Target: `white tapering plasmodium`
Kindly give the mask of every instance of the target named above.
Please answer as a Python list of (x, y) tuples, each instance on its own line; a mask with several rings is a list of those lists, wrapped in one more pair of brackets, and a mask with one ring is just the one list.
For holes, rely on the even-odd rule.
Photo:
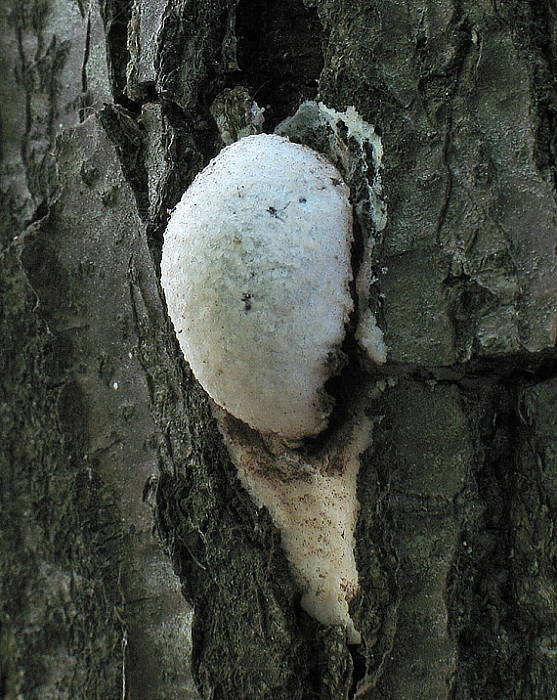
[[(352, 215), (349, 191), (335, 167), (317, 152), (277, 135), (247, 136), (224, 149), (196, 178), (172, 214), (164, 240), (161, 271), (168, 309), (184, 354), (196, 377), (215, 402), (214, 412), (240, 480), (258, 507), (266, 507), (281, 534), (282, 544), (300, 588), (303, 609), (324, 624), (344, 627), (348, 643), (357, 644), (362, 640), (350, 614), (350, 605), (359, 591), (354, 535), (358, 513), (357, 480), (361, 454), (370, 444), (372, 423), (364, 410), (371, 395), (368, 388), (362, 387), (345, 422), (316, 454), (304, 456), (297, 441), (318, 434), (327, 426), (332, 404), (323, 386), (339, 369), (339, 352), (353, 304), (350, 294), (351, 271)], [(384, 344), (371, 316), (358, 324), (357, 337), (375, 362), (384, 362)]]
[(336, 168), (317, 152), (276, 135), (263, 134), (246, 137), (222, 150), (196, 178), (174, 210), (165, 235), (161, 266), (161, 278), (170, 314), (181, 348), (199, 382), (218, 405), (259, 431), (297, 440), (324, 430), (332, 405), (323, 385), (338, 370), (337, 356), (353, 304), (349, 291), (351, 268), (352, 214), (348, 190)]
[[(303, 455), (278, 441), (261, 440), (240, 427), (224, 411), (216, 410), (216, 417), (241, 482), (258, 506), (267, 508), (275, 525), (280, 531), (282, 545), (302, 594), (300, 606), (320, 623), (344, 628), (348, 644), (360, 644), (361, 636), (350, 614), (350, 605), (360, 591), (355, 551), (355, 532), (359, 509), (357, 494), (357, 481), (361, 455), (370, 446), (373, 420), (367, 417), (364, 408), (367, 397), (362, 396), (355, 404), (352, 416), (329, 444), (316, 455)], [(378, 382), (369, 394), (376, 397), (385, 389), (384, 383)]]

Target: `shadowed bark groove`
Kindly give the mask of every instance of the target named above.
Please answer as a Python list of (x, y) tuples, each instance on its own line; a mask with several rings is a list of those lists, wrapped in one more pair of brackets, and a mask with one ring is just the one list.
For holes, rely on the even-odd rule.
[(99, 6), (105, 29), (107, 53), (107, 61), (113, 98), (116, 103), (130, 106), (127, 100), (126, 87), (126, 71), (129, 58), (127, 43), (128, 24), (130, 20), (132, 7), (132, 0), (99, 0)]
[(314, 8), (305, 7), (301, 0), (288, 0), (282, 3), (277, 3), (267, 0), (242, 0), (236, 8), (237, 70), (232, 74), (234, 79), (249, 89), (258, 103), (265, 108), (265, 131), (271, 131), (282, 120), (293, 114), (303, 100), (313, 99), (317, 93), (318, 81), (323, 65), (322, 44), (324, 40), (324, 33)]

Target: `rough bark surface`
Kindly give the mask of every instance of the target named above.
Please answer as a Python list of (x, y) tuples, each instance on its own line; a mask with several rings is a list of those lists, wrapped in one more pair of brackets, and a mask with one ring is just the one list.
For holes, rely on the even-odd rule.
[[(1, 414), (0, 696), (8, 698), (280, 699), (459, 700), (549, 700), (557, 694), (557, 557), (554, 525), (557, 513), (557, 248), (556, 221), (557, 7), (553, 1), (442, 0), (357, 2), (352, 0), (75, 0), (7, 0), (0, 5), (0, 80)], [(322, 627), (300, 610), (299, 595), (268, 513), (256, 509), (238, 481), (213, 417), (210, 402), (185, 365), (169, 327), (156, 274), (167, 215), (195, 175), (222, 146), (209, 109), (223, 89), (244, 86), (264, 110), (269, 132), (305, 99), (319, 99), (337, 111), (353, 105), (382, 137), (387, 226), (376, 241), (370, 303), (388, 343), (387, 365), (372, 370), (351, 338), (345, 344), (351, 360), (334, 387), (338, 403), (328, 441), (350, 413), (354, 396), (381, 379), (387, 388), (366, 407), (375, 428), (360, 471), (357, 541), (361, 591), (352, 612), (364, 643), (348, 648), (342, 629)], [(174, 572), (151, 532), (152, 512)]]

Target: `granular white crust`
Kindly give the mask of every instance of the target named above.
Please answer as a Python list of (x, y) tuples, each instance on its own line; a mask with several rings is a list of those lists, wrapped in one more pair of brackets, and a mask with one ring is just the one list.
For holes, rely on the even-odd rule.
[(334, 371), (332, 359), (343, 341), (346, 323), (353, 306), (348, 286), (351, 279), (350, 250), (352, 238), (352, 216), (348, 190), (336, 168), (322, 156), (307, 147), (295, 144), (280, 136), (263, 134), (246, 137), (222, 150), (196, 178), (174, 210), (165, 235), (161, 266), (162, 285), (181, 348), (197, 379), (217, 404), (262, 433), (274, 433), (294, 439), (318, 433), (326, 426), (332, 403), (322, 387)]

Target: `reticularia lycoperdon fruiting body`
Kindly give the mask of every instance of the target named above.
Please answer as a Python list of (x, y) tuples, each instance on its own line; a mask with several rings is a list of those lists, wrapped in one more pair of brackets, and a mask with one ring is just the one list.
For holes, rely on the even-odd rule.
[(350, 252), (352, 237), (352, 216), (348, 189), (336, 168), (320, 154), (277, 135), (260, 134), (242, 139), (222, 150), (195, 179), (175, 209), (166, 230), (161, 263), (162, 283), (171, 317), (184, 355), (200, 383), (216, 403), (258, 431), (295, 439), (318, 433), (325, 428), (332, 403), (323, 386), (335, 371), (335, 358), (344, 337), (346, 324), (353, 305), (349, 290), (351, 277)]

